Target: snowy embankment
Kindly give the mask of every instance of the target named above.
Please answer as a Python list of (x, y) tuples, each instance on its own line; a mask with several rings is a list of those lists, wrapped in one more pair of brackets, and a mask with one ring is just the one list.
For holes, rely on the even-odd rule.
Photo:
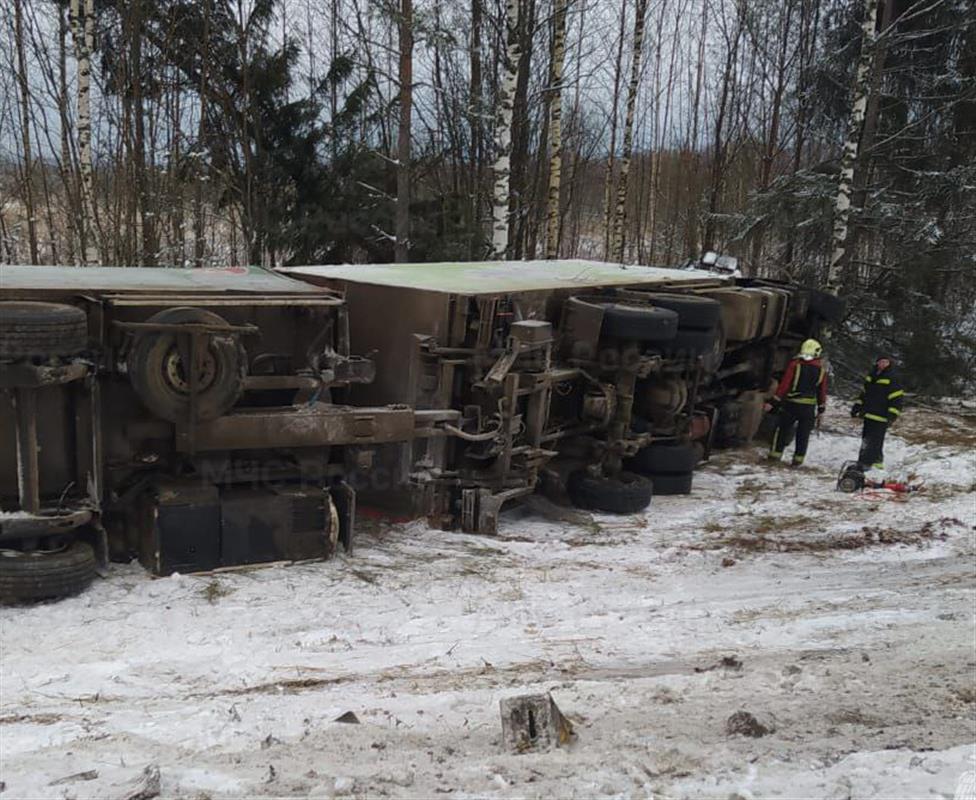
[[(857, 451), (853, 422), (833, 414), (802, 470), (766, 466), (758, 448), (720, 454), (698, 474), (692, 497), (657, 498), (644, 516), (624, 518), (597, 516), (586, 524), (509, 515), (496, 538), (434, 532), (419, 523), (362, 532), (354, 558), (215, 576), (150, 579), (139, 566), (119, 566), (82, 596), (56, 604), (0, 609), (0, 770), (4, 798), (120, 798), (147, 764), (158, 764), (164, 797), (312, 796), (485, 797), (952, 797), (971, 769), (976, 737), (976, 655), (974, 651), (976, 484), (973, 422), (910, 412), (888, 449), (889, 472), (926, 481), (926, 490), (902, 501), (881, 495), (849, 496), (834, 492), (835, 470)], [(498, 699), (508, 694), (549, 689), (578, 732), (574, 745), (551, 753), (512, 755), (501, 750)], [(752, 713), (772, 731), (759, 739), (726, 733), (726, 719), (738, 709)], [(360, 724), (334, 722), (351, 710)]]

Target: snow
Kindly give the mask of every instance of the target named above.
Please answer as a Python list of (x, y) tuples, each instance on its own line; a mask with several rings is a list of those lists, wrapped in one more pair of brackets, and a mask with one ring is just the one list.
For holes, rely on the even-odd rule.
[[(918, 441), (917, 422), (887, 446), (888, 474), (924, 479), (927, 491), (907, 497), (843, 495), (833, 489), (839, 462), (856, 454), (855, 425), (837, 413), (829, 417), (802, 470), (765, 464), (760, 448), (721, 453), (698, 474), (692, 497), (657, 497), (646, 514), (625, 518), (597, 515), (589, 525), (558, 522), (523, 513), (507, 514), (496, 538), (431, 531), (422, 524), (375, 525), (361, 535), (353, 558), (236, 573), (151, 579), (138, 565), (117, 565), (84, 595), (54, 604), (0, 609), (0, 777), (6, 798), (118, 798), (150, 762), (160, 765), (163, 797), (621, 797), (648, 798), (889, 797), (952, 798), (976, 760), (976, 656), (974, 650), (976, 471), (971, 448)], [(573, 746), (547, 753), (509, 754), (501, 749), (498, 701), (511, 694), (549, 690), (579, 733)], [(725, 734), (725, 719), (740, 708), (770, 722), (774, 732), (756, 739)], [(888, 532), (886, 543), (864, 542), (865, 529)], [(334, 722), (350, 710), (361, 724)], [(721, 666), (722, 658), (735, 655), (742, 667)]]

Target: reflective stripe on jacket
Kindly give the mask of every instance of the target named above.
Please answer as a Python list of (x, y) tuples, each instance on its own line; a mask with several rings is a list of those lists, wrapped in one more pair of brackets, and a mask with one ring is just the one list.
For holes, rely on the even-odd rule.
[(861, 391), (855, 402), (860, 405), (864, 419), (882, 422), (891, 422), (901, 414), (904, 394), (896, 371), (892, 366), (880, 373), (876, 367), (865, 377)]
[(828, 380), (825, 368), (821, 359), (804, 360), (796, 357), (790, 361), (775, 393), (777, 399), (798, 403), (822, 406), (826, 406)]

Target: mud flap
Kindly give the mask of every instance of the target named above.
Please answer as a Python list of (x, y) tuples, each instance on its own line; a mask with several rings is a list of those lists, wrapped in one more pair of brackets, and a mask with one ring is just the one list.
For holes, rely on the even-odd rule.
[(356, 509), (356, 494), (354, 489), (344, 481), (340, 481), (329, 488), (330, 495), (338, 513), (339, 523), (339, 532), (338, 539), (347, 554), (351, 554), (353, 550), (354, 528)]

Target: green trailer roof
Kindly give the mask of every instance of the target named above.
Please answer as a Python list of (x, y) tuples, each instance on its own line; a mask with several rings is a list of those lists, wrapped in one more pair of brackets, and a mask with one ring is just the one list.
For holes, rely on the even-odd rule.
[(583, 288), (651, 284), (694, 284), (704, 281), (711, 283), (722, 282), (722, 277), (707, 271), (636, 266), (581, 260), (561, 260), (557, 261), (518, 261), (456, 262), (361, 265), (305, 266), (282, 268), (280, 272), (313, 281), (350, 282), (455, 294), (491, 294), (579, 287)]
[(0, 291), (17, 291), (21, 292), (42, 291), (107, 293), (128, 292), (152, 293), (157, 292), (221, 292), (251, 294), (295, 293), (320, 294), (321, 290), (307, 284), (259, 267), (196, 268), (154, 267), (91, 267), (0, 265)]

